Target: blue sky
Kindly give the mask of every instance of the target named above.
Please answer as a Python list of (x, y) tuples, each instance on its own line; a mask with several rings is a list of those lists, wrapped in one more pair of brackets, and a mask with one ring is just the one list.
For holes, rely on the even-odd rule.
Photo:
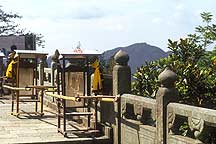
[(0, 0), (0, 3), (5, 11), (9, 12), (18, 13), (24, 17), (18, 22), (22, 28), (44, 35), (45, 42), (45, 49), (52, 53), (56, 49), (69, 50), (77, 46), (77, 44), (80, 40), (83, 49), (87, 49), (103, 51), (122, 46), (127, 46), (139, 42), (145, 42), (152, 45), (157, 46), (167, 51), (167, 39), (177, 40), (179, 38), (184, 36), (189, 33), (194, 32), (194, 27), (201, 24), (200, 13), (204, 11), (212, 12), (212, 13), (216, 19), (216, 7), (215, 9), (216, 1), (214, 0)]

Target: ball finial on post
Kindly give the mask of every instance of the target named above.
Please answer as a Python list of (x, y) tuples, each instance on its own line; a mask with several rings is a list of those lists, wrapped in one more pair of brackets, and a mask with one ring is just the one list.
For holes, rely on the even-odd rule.
[(127, 65), (129, 60), (129, 55), (124, 51), (120, 50), (115, 54), (114, 58), (115, 62), (120, 65)]
[(172, 70), (171, 71), (169, 67), (166, 67), (164, 71), (161, 73), (160, 73), (159, 77), (158, 77), (162, 87), (165, 87), (170, 88), (175, 86), (175, 84), (177, 77), (176, 72), (175, 74)]

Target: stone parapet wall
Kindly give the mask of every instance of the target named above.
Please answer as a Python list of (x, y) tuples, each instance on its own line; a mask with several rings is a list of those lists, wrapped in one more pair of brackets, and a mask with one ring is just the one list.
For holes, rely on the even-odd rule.
[[(198, 107), (183, 104), (175, 103), (169, 103), (167, 109), (167, 115), (168, 115), (167, 119), (168, 125), (167, 129), (168, 137), (168, 143), (172, 143), (174, 141), (180, 141), (184, 144), (193, 143), (210, 143), (210, 141), (216, 141), (209, 137), (211, 133), (213, 133), (212, 134), (216, 132), (216, 110)], [(186, 137), (181, 137), (179, 134), (179, 125), (184, 119), (185, 125), (188, 125), (188, 129), (185, 133)], [(189, 137), (189, 132), (191, 136)]]
[[(170, 144), (176, 143), (177, 144), (189, 144), (208, 143), (208, 141), (205, 141), (206, 134), (215, 132), (216, 126), (216, 110), (209, 109), (182, 104), (176, 103), (169, 103), (167, 107), (167, 128), (166, 126), (167, 132), (167, 143)], [(127, 94), (123, 94), (121, 98), (121, 140), (122, 144), (141, 144), (139, 143), (146, 144), (156, 144), (156, 127), (155, 122), (157, 121), (155, 112), (156, 106), (156, 100), (135, 95)], [(186, 121), (193, 135), (190, 137), (181, 135), (179, 131), (179, 121), (182, 121), (182, 118), (186, 119)]]
[[(156, 99), (152, 99), (130, 94), (131, 90), (131, 82), (130, 78), (131, 76), (130, 69), (127, 64), (129, 57), (123, 52), (121, 51), (116, 54), (115, 58), (116, 64), (113, 73), (113, 82), (112, 86), (113, 88), (112, 95), (120, 95), (120, 100), (113, 102), (99, 102), (97, 109), (98, 109), (98, 123), (108, 126), (114, 131), (109, 135), (112, 135), (114, 144), (188, 144), (205, 143), (216, 142), (215, 138), (216, 128), (216, 110), (208, 109), (176, 103), (176, 100), (178, 96), (178, 92), (175, 88), (176, 74), (167, 67), (159, 76), (159, 80), (161, 84), (156, 95)], [(181, 126), (185, 126), (184, 130), (180, 132)], [(94, 104), (90, 109), (94, 110)], [(45, 70), (46, 72), (50, 72), (49, 70)], [(207, 139), (204, 137), (210, 137)]]
[(155, 112), (156, 104), (156, 100), (139, 96), (136, 95), (124, 94), (121, 97), (121, 140), (122, 144), (153, 144), (155, 143), (156, 135), (155, 118), (156, 110)]

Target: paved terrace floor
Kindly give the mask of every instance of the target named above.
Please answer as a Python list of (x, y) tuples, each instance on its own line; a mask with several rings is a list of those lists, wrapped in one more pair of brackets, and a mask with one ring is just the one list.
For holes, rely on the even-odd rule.
[[(10, 114), (11, 110), (11, 103), (10, 96), (2, 96), (4, 97), (0, 97), (0, 144), (9, 143), (62, 143), (81, 144), (107, 143), (108, 139), (108, 138), (104, 136), (100, 137), (95, 137), (92, 135), (85, 136), (83, 135), (69, 134), (68, 138), (65, 137), (61, 134), (57, 132), (57, 120), (55, 112), (47, 107), (44, 106), (44, 111), (45, 115), (43, 117), (37, 116), (33, 114), (22, 114), (17, 117)], [(34, 106), (36, 106), (32, 103), (21, 103), (19, 108), (27, 112), (32, 111), (34, 111)]]

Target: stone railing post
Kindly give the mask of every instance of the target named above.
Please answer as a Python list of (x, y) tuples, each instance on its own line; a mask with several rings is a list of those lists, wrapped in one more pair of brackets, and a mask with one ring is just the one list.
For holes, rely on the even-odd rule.
[(57, 68), (58, 61), (59, 55), (60, 55), (58, 50), (56, 50), (54, 54), (55, 55), (52, 55), (51, 70), (51, 85), (54, 86), (55, 86), (55, 71)]
[(51, 85), (54, 86), (55, 86), (55, 74), (56, 66), (56, 62), (52, 61), (51, 64)]
[(3, 68), (4, 70), (3, 66), (4, 68), (3, 62), (3, 58), (0, 54), (0, 68), (1, 66), (0, 71), (0, 76), (3, 76)]
[[(4, 76), (3, 75), (4, 66), (3, 61), (3, 55), (2, 57), (0, 52), (0, 77)], [(3, 90), (2, 86), (3, 80), (4, 79), (0, 79), (0, 96), (2, 96)]]
[(44, 81), (44, 59), (40, 59), (39, 65), (38, 69), (39, 67), (39, 85), (43, 85), (44, 83), (43, 79)]
[[(117, 95), (131, 92), (131, 70), (129, 66), (128, 65), (129, 57), (127, 53), (121, 50), (115, 54), (114, 59), (116, 63), (114, 67), (113, 68), (113, 95)], [(114, 104), (115, 117), (114, 132), (114, 144), (121, 144), (121, 107), (121, 100), (118, 101), (118, 102)]]
[(175, 87), (176, 78), (177, 78), (176, 74), (167, 67), (158, 77), (161, 84), (161, 85), (158, 90), (156, 96), (156, 139), (157, 137), (156, 142), (158, 144), (166, 144), (167, 142), (167, 135), (166, 131), (167, 123), (167, 106), (169, 102), (171, 102), (176, 101), (178, 93)]

